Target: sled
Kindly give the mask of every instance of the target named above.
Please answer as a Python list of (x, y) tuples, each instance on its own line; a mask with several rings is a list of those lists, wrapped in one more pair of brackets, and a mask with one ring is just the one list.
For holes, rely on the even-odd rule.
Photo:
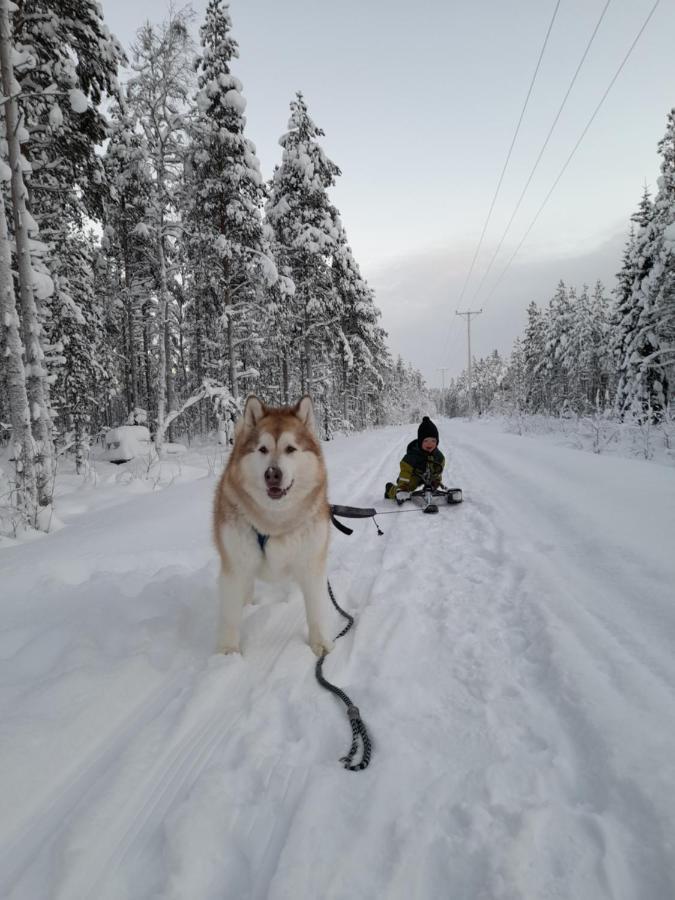
[[(429, 514), (434, 514), (439, 512), (437, 500), (443, 497), (447, 505), (455, 505), (464, 501), (461, 488), (447, 488), (444, 486), (434, 489), (429, 485), (425, 485), (411, 493), (410, 497), (404, 500), (398, 500), (396, 501), (400, 506), (409, 501), (415, 501), (416, 505), (420, 505), (422, 512)], [(421, 499), (421, 504), (417, 502)]]

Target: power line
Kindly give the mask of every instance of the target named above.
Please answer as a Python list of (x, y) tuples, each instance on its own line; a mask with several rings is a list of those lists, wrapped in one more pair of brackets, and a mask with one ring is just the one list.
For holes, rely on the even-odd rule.
[(580, 60), (539, 153), (520, 195), (516, 205), (483, 276), (472, 298), (471, 303), (475, 300), (488, 276), (503, 244), (540, 162), (578, 76), (608, 8), (612, 0), (607, 0)]
[(656, 0), (605, 91), (554, 182), (515, 250), (485, 299), (483, 306), (485, 307), (508, 271), (515, 257), (518, 253), (558, 184), (600, 109), (623, 68), (653, 15), (661, 0)]
[(557, 0), (556, 4), (540, 53), (515, 130), (501, 173), (474, 255), (457, 304), (460, 305), (475, 265), (476, 260), (482, 246), (484, 238), (501, 186), (520, 128), (539, 69), (558, 10), (561, 0)]

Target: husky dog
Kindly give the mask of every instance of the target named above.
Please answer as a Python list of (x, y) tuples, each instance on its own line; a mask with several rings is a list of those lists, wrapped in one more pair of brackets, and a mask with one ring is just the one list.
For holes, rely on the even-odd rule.
[(328, 601), (326, 563), (329, 540), (330, 512), (327, 496), (327, 475), (320, 445), (315, 435), (314, 413), (311, 399), (305, 395), (294, 407), (267, 408), (256, 396), (247, 399), (243, 416), (236, 425), (233, 449), (217, 488), (214, 507), (214, 537), (221, 561), (219, 580), (220, 610), (218, 649), (222, 653), (240, 652), (240, 625), (244, 603), (252, 601), (255, 579), (296, 582), (304, 594), (310, 646), (317, 656), (330, 651), (333, 645), (324, 635), (321, 618)]

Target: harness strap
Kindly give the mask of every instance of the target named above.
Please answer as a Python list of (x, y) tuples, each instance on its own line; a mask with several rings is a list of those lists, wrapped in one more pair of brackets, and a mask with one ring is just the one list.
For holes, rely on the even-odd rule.
[(379, 535), (383, 534), (374, 516), (378, 514), (376, 509), (372, 508), (362, 508), (339, 505), (330, 505), (330, 512), (331, 522), (338, 530), (347, 535), (351, 535), (353, 530), (337, 520), (336, 516), (348, 518), (372, 518)]
[(334, 526), (341, 532), (347, 535), (351, 535), (353, 533), (353, 529), (352, 529), (340, 522), (336, 519), (333, 513), (331, 513), (331, 521)]

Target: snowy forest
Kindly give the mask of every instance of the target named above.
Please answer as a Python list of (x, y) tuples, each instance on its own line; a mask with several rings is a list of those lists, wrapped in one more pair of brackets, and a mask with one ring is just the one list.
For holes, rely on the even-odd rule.
[[(323, 437), (368, 426), (412, 421), (433, 394), (414, 368), (390, 353), (373, 292), (362, 275), (329, 192), (341, 170), (324, 151), (324, 134), (312, 119), (301, 92), (291, 99), (288, 130), (280, 136), (280, 157), (270, 182), (265, 182), (246, 126), (244, 88), (235, 71), (238, 51), (227, 3), (210, 0), (203, 23), (195, 23), (190, 9), (171, 11), (164, 23), (143, 25), (128, 50), (110, 33), (95, 0), (23, 1), (1, 0), (0, 9), (3, 103), (0, 211), (0, 445), (9, 448), (0, 505), (33, 526), (48, 528), (57, 459), (68, 454), (83, 471), (92, 445), (110, 428), (125, 424), (148, 426), (157, 452), (173, 441), (218, 432), (227, 440), (230, 424), (247, 394), (256, 391), (269, 403), (285, 403), (307, 392), (314, 398)], [(465, 373), (435, 398), (441, 412), (454, 417), (467, 412), (469, 390), (478, 412), (507, 408), (524, 413), (600, 410), (607, 415), (657, 421), (668, 415), (669, 386), (675, 384), (675, 110), (660, 145), (661, 175), (653, 198), (646, 189), (634, 216), (616, 288), (560, 285), (546, 307), (531, 301), (526, 330), (507, 360), (496, 352), (474, 363), (471, 386)]]
[[(485, 358), (474, 361), (471, 388), (473, 403), (480, 413), (492, 409), (546, 415), (599, 413), (616, 421), (632, 421), (640, 426), (670, 420), (672, 399), (675, 388), (675, 108), (668, 114), (665, 135), (658, 145), (660, 172), (654, 197), (646, 186), (630, 224), (623, 259), (618, 262), (617, 284), (608, 290), (601, 282), (578, 289), (561, 281), (545, 307), (532, 300), (527, 308), (527, 325), (523, 335), (516, 340), (509, 359), (504, 360), (497, 351)], [(438, 400), (447, 415), (460, 415), (468, 411), (468, 377), (465, 371)]]
[(126, 423), (150, 427), (157, 452), (178, 433), (188, 436), (226, 430), (246, 394), (257, 390), (269, 403), (286, 403), (307, 392), (315, 399), (323, 434), (409, 418), (424, 390), (420, 373), (390, 355), (371, 288), (362, 277), (339, 215), (327, 192), (341, 172), (321, 147), (322, 130), (313, 122), (301, 93), (291, 99), (288, 131), (280, 137), (281, 157), (270, 184), (263, 180), (254, 144), (247, 136), (243, 87), (236, 75), (238, 49), (226, 3), (210, 0), (195, 43), (191, 10), (171, 10), (165, 23), (142, 25), (128, 53), (108, 30), (95, 0), (1, 2), (4, 107), (1, 176), (4, 185), (0, 230), (3, 363), (0, 382), (0, 440), (11, 445), (14, 465), (2, 503), (16, 509), (28, 523), (44, 527), (51, 504), (56, 458), (71, 453), (80, 472), (92, 444), (107, 428)]

